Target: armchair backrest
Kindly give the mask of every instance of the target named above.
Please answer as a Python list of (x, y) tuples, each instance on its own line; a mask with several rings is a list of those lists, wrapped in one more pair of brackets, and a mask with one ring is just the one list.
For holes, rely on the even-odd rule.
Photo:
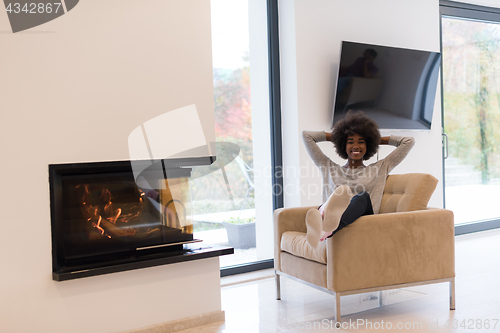
[(410, 174), (389, 175), (386, 182), (381, 205), (380, 213), (402, 212), (420, 210), (426, 209), (428, 203), (437, 185), (438, 181), (434, 176), (428, 174), (418, 173), (408, 173)]

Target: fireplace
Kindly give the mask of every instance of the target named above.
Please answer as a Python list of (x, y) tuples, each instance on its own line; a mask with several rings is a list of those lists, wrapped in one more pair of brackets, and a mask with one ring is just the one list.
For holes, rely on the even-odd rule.
[(184, 245), (200, 241), (194, 239), (190, 207), (189, 179), (192, 166), (212, 164), (214, 157), (151, 161), (130, 161), (49, 165), (49, 173), (51, 209), (53, 280), (65, 280), (80, 275), (81, 277), (178, 261), (172, 258), (192, 254), (194, 248)]

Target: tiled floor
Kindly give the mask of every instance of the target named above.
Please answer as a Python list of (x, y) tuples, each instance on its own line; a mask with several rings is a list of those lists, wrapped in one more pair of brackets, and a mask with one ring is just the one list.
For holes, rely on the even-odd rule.
[[(500, 332), (500, 321), (494, 326), (500, 315), (500, 230), (495, 230), (456, 237), (456, 311), (449, 311), (449, 287), (447, 283), (407, 288), (403, 290), (385, 291), (384, 298), (388, 305), (378, 307), (377, 293), (341, 297), (343, 329), (336, 329), (330, 321), (334, 319), (333, 296), (289, 279), (282, 278), (282, 301), (275, 300), (275, 285), (272, 270), (235, 277), (222, 278), (222, 307), (226, 315), (226, 321), (183, 331), (181, 333), (206, 332), (212, 333), (277, 332), (325, 332), (329, 330), (339, 331), (374, 332), (387, 331), (388, 326), (397, 331), (406, 332)], [(254, 281), (241, 283), (236, 280), (247, 277)], [(452, 324), (445, 328), (447, 320)], [(487, 320), (490, 328), (485, 328)]]

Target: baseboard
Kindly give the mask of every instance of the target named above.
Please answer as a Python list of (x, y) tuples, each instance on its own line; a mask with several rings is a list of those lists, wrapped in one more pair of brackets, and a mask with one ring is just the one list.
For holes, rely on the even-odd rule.
[(181, 319), (163, 323), (158, 324), (143, 328), (136, 329), (124, 332), (122, 333), (168, 333), (175, 332), (213, 323), (218, 322), (225, 321), (225, 311), (217, 311), (205, 314)]

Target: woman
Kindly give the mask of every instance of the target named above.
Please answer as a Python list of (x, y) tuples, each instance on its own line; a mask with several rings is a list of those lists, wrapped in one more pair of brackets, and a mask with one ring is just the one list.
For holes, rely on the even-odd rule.
[[(403, 160), (414, 145), (414, 138), (400, 136), (381, 137), (376, 122), (370, 119), (362, 112), (348, 112), (345, 118), (336, 123), (331, 133), (323, 132), (302, 131), (303, 139), (307, 152), (322, 173), (323, 187), (323, 199), (325, 203), (318, 208), (309, 210), (306, 216), (307, 234), (307, 240), (315, 249), (321, 240), (331, 236), (363, 215), (377, 214), (379, 212), (386, 180), (388, 173)], [(340, 157), (347, 159), (347, 163), (342, 166), (338, 165), (322, 152), (316, 142), (331, 141)], [(365, 167), (363, 161), (373, 157), (377, 152), (380, 143), (397, 147), (387, 157)]]

